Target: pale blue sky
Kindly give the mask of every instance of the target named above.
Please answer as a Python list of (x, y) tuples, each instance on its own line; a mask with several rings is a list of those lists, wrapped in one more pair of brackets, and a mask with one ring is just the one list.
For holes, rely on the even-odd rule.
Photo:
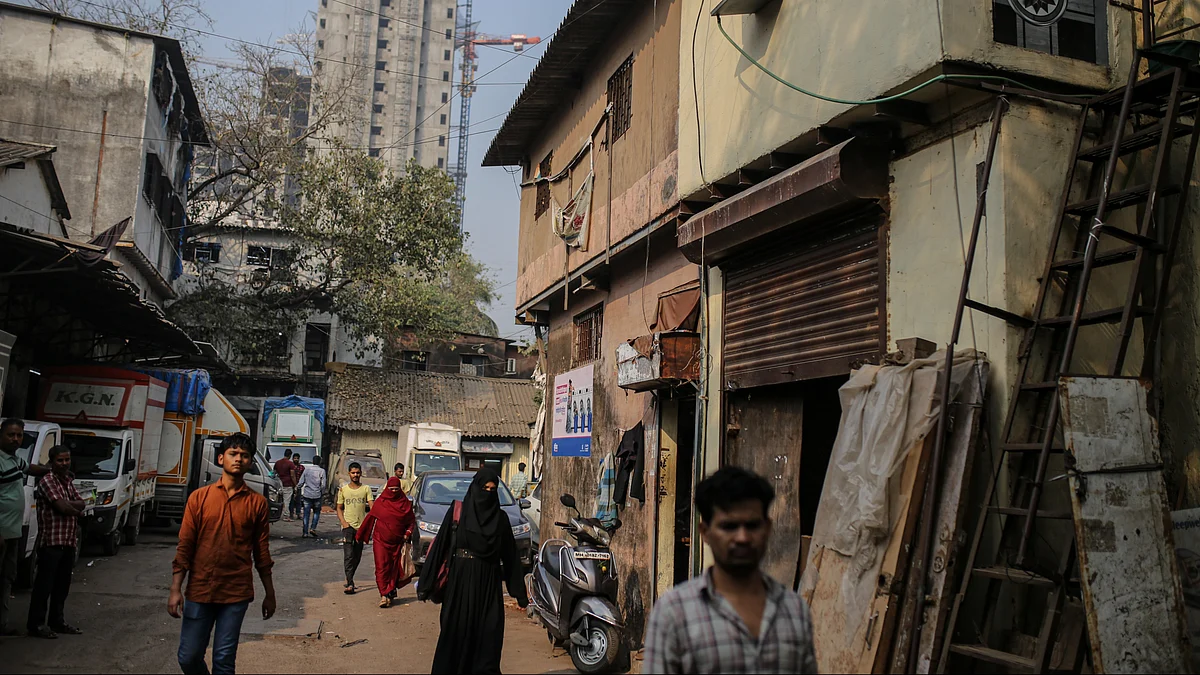
[[(520, 83), (509, 86), (481, 86), (473, 98), (469, 154), (470, 158), (465, 223), (471, 252), (489, 268), (499, 287), (500, 298), (488, 312), (498, 325), (500, 335), (515, 338), (530, 333), (513, 323), (519, 206), (518, 194), (512, 177), (502, 168), (481, 168), (480, 163), (492, 139), (544, 48), (545, 44), (527, 48), (525, 54), (536, 58), (519, 57), (480, 79), (479, 83), (496, 82)], [(268, 44), (299, 27), (308, 13), (317, 10), (318, 0), (206, 0), (205, 7), (213, 20), (211, 32), (247, 41)], [(565, 16), (572, 0), (474, 0), (473, 15), (483, 33), (505, 35), (516, 33), (544, 37), (550, 36)], [(481, 76), (513, 58), (513, 52), (484, 47), (479, 49), (479, 72)], [(206, 57), (220, 59), (228, 56), (225, 39), (199, 36)], [(451, 119), (458, 121), (458, 108), (456, 100)]]

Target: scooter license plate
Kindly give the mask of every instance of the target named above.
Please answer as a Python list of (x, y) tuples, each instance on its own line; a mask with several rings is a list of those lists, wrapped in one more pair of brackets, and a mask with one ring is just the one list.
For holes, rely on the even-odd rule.
[(577, 559), (600, 560), (611, 560), (611, 553), (607, 552), (585, 551), (575, 551), (573, 556)]

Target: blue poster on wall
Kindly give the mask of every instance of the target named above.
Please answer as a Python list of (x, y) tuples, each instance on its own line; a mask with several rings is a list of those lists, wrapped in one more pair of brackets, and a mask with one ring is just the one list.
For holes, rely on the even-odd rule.
[(551, 456), (556, 457), (590, 457), (592, 444), (593, 392), (594, 365), (588, 365), (555, 377), (554, 396), (554, 405)]

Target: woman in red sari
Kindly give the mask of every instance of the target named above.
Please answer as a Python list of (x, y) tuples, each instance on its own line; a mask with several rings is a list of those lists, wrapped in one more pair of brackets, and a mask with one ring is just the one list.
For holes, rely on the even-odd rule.
[(396, 592), (411, 580), (411, 576), (405, 576), (401, 560), (402, 551), (405, 544), (410, 538), (416, 522), (411, 503), (400, 487), (400, 480), (393, 476), (376, 499), (355, 536), (358, 541), (365, 543), (373, 537), (373, 545), (377, 586), (381, 596), (380, 608), (389, 607), (396, 596)]

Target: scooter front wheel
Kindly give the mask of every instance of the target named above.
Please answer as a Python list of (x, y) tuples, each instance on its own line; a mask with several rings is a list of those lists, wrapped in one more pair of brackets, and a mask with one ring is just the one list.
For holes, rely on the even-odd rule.
[(583, 636), (587, 641), (586, 646), (570, 642), (570, 656), (576, 669), (585, 674), (611, 672), (615, 669), (621, 645), (620, 633), (617, 628), (600, 622), (592, 622), (584, 632)]

